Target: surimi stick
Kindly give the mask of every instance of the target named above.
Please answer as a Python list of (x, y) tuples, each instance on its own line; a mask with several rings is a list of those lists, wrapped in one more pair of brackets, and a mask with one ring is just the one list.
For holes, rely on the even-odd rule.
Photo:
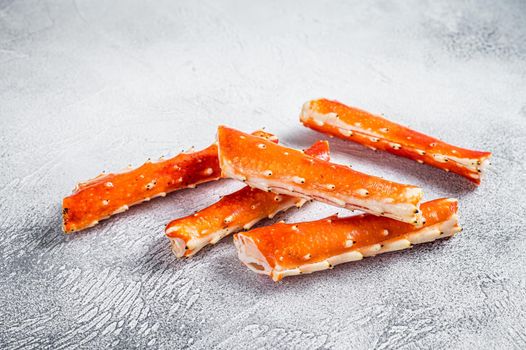
[(234, 235), (234, 241), (240, 260), (249, 268), (257, 273), (268, 275), (276, 282), (284, 277), (314, 272), (329, 269), (336, 265), (383, 253), (410, 248), (412, 245), (433, 241), (441, 238), (450, 237), (461, 230), (458, 224), (456, 199), (439, 199), (421, 204), (422, 215), (427, 219), (425, 226), (418, 229), (411, 225), (383, 217), (378, 217), (367, 214), (344, 218), (332, 217), (316, 221), (293, 224), (280, 223), (270, 226), (263, 227)]
[[(202, 150), (191, 153), (182, 153), (172, 158), (153, 163), (149, 161), (140, 167), (123, 173), (101, 175), (84, 183), (79, 183), (71, 196), (63, 198), (63, 231), (69, 233), (85, 229), (94, 226), (100, 221), (118, 213), (126, 211), (129, 207), (156, 197), (164, 197), (167, 193), (184, 188), (192, 188), (201, 183), (216, 180), (221, 177), (217, 154), (217, 146), (214, 144)], [(275, 136), (258, 130), (254, 137), (276, 140)]]
[(221, 125), (218, 130), (218, 153), (223, 176), (245, 181), (249, 186), (266, 191), (321, 201), (336, 206), (365, 211), (377, 215), (388, 217), (421, 226), (421, 214), (418, 207), (424, 191), (418, 187), (396, 183), (355, 171), (347, 167), (312, 157), (300, 151), (278, 145)]
[(481, 174), (490, 161), (491, 153), (460, 148), (392, 122), (384, 118), (338, 102), (325, 99), (318, 99), (305, 103), (300, 115), (300, 121), (307, 127), (339, 138), (356, 142), (373, 149), (378, 149), (414, 160), (420, 163), (425, 163), (463, 176), (476, 184), (480, 184)]
[[(247, 186), (238, 191), (223, 197), (220, 201), (192, 215), (172, 221), (167, 226), (165, 232), (171, 242), (172, 250), (177, 257), (192, 256), (208, 244), (214, 244), (224, 237), (234, 232), (250, 229), (254, 224), (267, 217), (271, 218), (277, 213), (295, 206), (300, 207), (305, 203), (305, 199), (265, 192), (258, 189)], [(329, 144), (325, 141), (319, 141), (304, 152), (324, 160), (329, 160)]]

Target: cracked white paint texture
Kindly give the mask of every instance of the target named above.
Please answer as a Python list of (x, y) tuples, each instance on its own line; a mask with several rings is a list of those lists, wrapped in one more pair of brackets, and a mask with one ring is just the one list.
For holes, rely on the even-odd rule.
[[(526, 75), (526, 3), (522, 1), (250, 1), (29, 1), (0, 0), (0, 349), (140, 348), (243, 349), (301, 348), (314, 349), (526, 348), (526, 229), (525, 225)], [(183, 191), (142, 204), (87, 231), (66, 237), (61, 231), (61, 198), (70, 193), (77, 181), (92, 178), (102, 170), (117, 171), (163, 155), (170, 156), (192, 146), (203, 148), (213, 141), (217, 124), (226, 124), (248, 132), (264, 126), (292, 147), (304, 148), (323, 136), (301, 126), (298, 117), (303, 102), (318, 97), (334, 98), (376, 113), (461, 146), (493, 151), (493, 164), (479, 189), (454, 174), (331, 138), (333, 158), (342, 164), (400, 182), (423, 186), (427, 200), (445, 196), (459, 197), (463, 232), (455, 238), (336, 267), (330, 271), (285, 280), (278, 284), (247, 270), (238, 260), (230, 237), (190, 259), (176, 261), (162, 232), (171, 219), (190, 214), (241, 186), (234, 181), (222, 181)], [(314, 220), (344, 210), (313, 203), (263, 222)]]

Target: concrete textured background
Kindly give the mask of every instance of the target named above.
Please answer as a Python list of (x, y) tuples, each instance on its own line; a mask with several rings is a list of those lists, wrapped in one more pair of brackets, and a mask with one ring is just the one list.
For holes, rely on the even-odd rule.
[[(522, 1), (128, 1), (35, 1), (0, 0), (0, 349), (115, 347), (119, 348), (264, 349), (288, 348), (317, 349), (526, 348), (526, 233), (525, 227), (526, 73), (526, 2)], [(302, 127), (297, 120), (302, 102), (315, 97), (330, 97), (374, 112), (461, 146), (494, 152), (493, 164), (479, 189), (455, 175), (338, 140), (330, 140), (335, 161), (400, 182), (422, 185), (428, 199), (446, 196), (459, 197), (463, 232), (454, 238), (344, 265), (327, 272), (287, 279), (278, 284), (247, 270), (237, 259), (230, 237), (190, 260), (175, 261), (162, 231), (166, 222), (206, 206), (241, 185), (232, 181), (219, 181), (140, 205), (83, 233), (67, 236), (61, 233), (61, 198), (69, 193), (77, 181), (92, 178), (102, 171), (119, 171), (129, 163), (139, 165), (149, 157), (171, 156), (191, 146), (201, 149), (213, 141), (217, 124), (225, 124), (248, 131), (265, 126), (290, 146), (301, 148), (324, 136)], [(301, 221), (347, 211), (313, 203), (272, 220)]]

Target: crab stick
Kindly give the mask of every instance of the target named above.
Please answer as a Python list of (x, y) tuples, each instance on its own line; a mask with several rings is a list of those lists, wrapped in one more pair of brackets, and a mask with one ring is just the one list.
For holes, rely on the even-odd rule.
[(276, 282), (284, 277), (314, 272), (329, 269), (338, 264), (359, 260), (366, 257), (409, 248), (413, 245), (433, 241), (441, 238), (450, 237), (461, 230), (458, 224), (456, 199), (439, 199), (421, 204), (421, 209), (427, 223), (421, 228), (387, 218), (366, 214), (342, 218), (335, 216), (316, 221), (293, 224), (280, 223), (270, 226), (263, 227), (234, 235), (234, 241), (240, 260), (250, 269), (257, 273), (268, 275)]
[[(63, 231), (69, 233), (85, 229), (94, 226), (101, 220), (108, 218), (112, 215), (126, 211), (130, 206), (158, 197), (164, 197), (167, 193), (184, 188), (192, 188), (201, 183), (216, 180), (221, 177), (217, 154), (217, 146), (214, 144), (202, 150), (191, 153), (182, 153), (170, 159), (157, 162), (148, 162), (138, 168), (122, 173), (101, 175), (84, 183), (79, 183), (71, 196), (63, 198)], [(254, 137), (273, 141), (277, 140), (274, 136), (262, 131), (256, 131)]]
[(300, 116), (300, 121), (306, 126), (317, 131), (343, 139), (353, 141), (375, 150), (377, 149), (414, 160), (420, 163), (425, 163), (447, 171), (453, 172), (465, 177), (476, 184), (480, 184), (481, 174), (489, 163), (491, 153), (487, 152), (470, 150), (454, 146), (437, 139), (418, 132), (390, 121), (384, 118), (338, 102), (324, 99), (310, 101), (304, 104)]
[[(246, 186), (240, 190), (225, 196), (214, 204), (190, 216), (174, 220), (167, 225), (165, 232), (171, 242), (172, 250), (177, 257), (190, 257), (207, 245), (216, 243), (224, 237), (232, 233), (249, 229), (258, 222), (265, 218), (271, 218), (280, 211), (284, 211), (295, 206), (299, 208), (305, 203), (305, 199), (284, 195), (270, 193)], [(327, 141), (318, 141), (304, 152), (322, 159), (329, 159), (329, 146)]]
[(422, 224), (419, 202), (423, 194), (422, 188), (396, 183), (355, 171), (346, 166), (331, 163), (308, 155), (301, 151), (281, 146), (227, 127), (221, 126), (218, 131), (218, 149), (220, 166), (224, 177), (228, 177), (246, 182), (250, 186), (265, 191), (320, 201), (340, 207), (356, 209), (410, 223), (418, 226)]

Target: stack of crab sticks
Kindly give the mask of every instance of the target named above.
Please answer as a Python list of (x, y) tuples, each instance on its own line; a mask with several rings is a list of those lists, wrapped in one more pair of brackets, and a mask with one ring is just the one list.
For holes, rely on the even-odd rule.
[[(348, 167), (330, 162), (328, 141), (318, 141), (303, 152), (280, 145), (276, 136), (263, 131), (248, 134), (225, 126), (219, 126), (215, 143), (201, 151), (180, 154), (170, 159), (146, 163), (138, 168), (115, 174), (111, 173), (77, 185), (73, 194), (63, 199), (63, 230), (67, 233), (83, 230), (132, 206), (183, 188), (193, 188), (201, 183), (227, 178), (243, 181), (245, 187), (221, 198), (218, 202), (191, 215), (171, 221), (164, 230), (176, 257), (191, 257), (206, 246), (214, 244), (226, 236), (234, 234), (234, 243), (240, 260), (252, 271), (270, 276), (275, 282), (285, 277), (329, 269), (336, 265), (388, 252), (406, 249), (414, 245), (452, 236), (461, 230), (457, 218), (458, 200), (453, 198), (444, 198), (422, 203), (423, 190), (419, 187), (390, 181), (353, 170)], [(459, 174), (478, 185), (483, 171), (488, 164), (491, 153), (460, 148), (394, 123), (384, 118), (334, 101), (321, 99), (305, 102), (299, 120), (307, 127), (326, 134), (359, 143), (370, 148), (382, 150)], [(343, 217), (333, 216), (315, 221), (286, 224), (282, 222), (250, 230), (258, 222), (293, 207), (301, 208), (310, 199), (338, 207), (361, 211), (365, 214)]]

